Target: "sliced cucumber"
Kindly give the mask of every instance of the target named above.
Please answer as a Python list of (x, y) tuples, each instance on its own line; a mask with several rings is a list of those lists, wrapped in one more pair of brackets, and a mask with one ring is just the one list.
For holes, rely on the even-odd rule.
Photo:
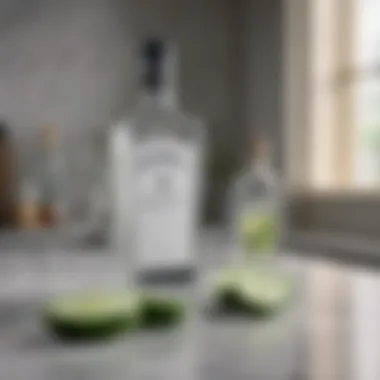
[(274, 312), (287, 303), (293, 293), (293, 287), (290, 279), (282, 275), (275, 273), (272, 274), (268, 273), (255, 273), (251, 278), (247, 278), (242, 281), (240, 285), (240, 294), (241, 300), (247, 311), (257, 314), (269, 314)]
[(231, 312), (240, 310), (242, 305), (241, 294), (240, 289), (240, 285), (243, 276), (246, 276), (246, 272), (241, 269), (229, 269), (224, 271), (217, 276), (215, 282), (215, 297), (217, 306), (222, 310)]
[(215, 287), (215, 296), (217, 305), (224, 310), (238, 313), (242, 312), (254, 315), (270, 314), (276, 311), (290, 299), (293, 293), (293, 284), (290, 278), (271, 270), (261, 271), (259, 269), (255, 270), (242, 269), (224, 272), (217, 279)]
[(168, 327), (176, 325), (183, 321), (186, 313), (186, 308), (183, 303), (173, 298), (149, 294), (145, 294), (142, 298), (140, 310), (140, 326), (143, 328), (153, 328)]
[(44, 311), (44, 320), (49, 330), (56, 336), (62, 339), (76, 340), (89, 339), (96, 339), (112, 337), (127, 330), (134, 328), (138, 325), (140, 300), (138, 296), (125, 293), (116, 294), (110, 293), (91, 292), (66, 296), (49, 302)]

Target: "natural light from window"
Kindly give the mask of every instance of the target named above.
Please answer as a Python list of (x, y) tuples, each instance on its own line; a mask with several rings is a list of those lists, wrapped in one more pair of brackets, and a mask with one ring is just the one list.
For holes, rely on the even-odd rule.
[(357, 127), (355, 171), (355, 183), (361, 187), (372, 187), (378, 184), (380, 179), (380, 21), (380, 0), (358, 0), (356, 13), (357, 17), (356, 61), (359, 67), (357, 79), (356, 103)]

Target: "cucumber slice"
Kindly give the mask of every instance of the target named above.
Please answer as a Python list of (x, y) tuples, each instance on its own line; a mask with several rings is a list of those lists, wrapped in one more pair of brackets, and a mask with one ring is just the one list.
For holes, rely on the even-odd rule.
[(265, 315), (273, 313), (289, 301), (293, 293), (293, 284), (291, 279), (273, 270), (256, 270), (243, 269), (224, 272), (217, 278), (215, 289), (215, 295), (217, 306), (224, 311), (235, 313), (247, 313), (253, 315)]
[(242, 303), (240, 289), (240, 284), (242, 280), (242, 277), (246, 276), (246, 271), (239, 269), (230, 269), (224, 271), (217, 276), (215, 282), (215, 298), (217, 307), (222, 311), (233, 312), (239, 311), (242, 307)]
[(145, 294), (142, 298), (140, 310), (140, 326), (143, 328), (158, 328), (175, 326), (182, 322), (185, 317), (186, 311), (185, 305), (181, 302), (173, 298), (153, 295), (151, 294)]
[(135, 295), (124, 293), (117, 294), (98, 292), (85, 293), (66, 296), (50, 302), (46, 305), (43, 316), (48, 329), (56, 336), (62, 339), (68, 340), (101, 339), (111, 337), (137, 326), (138, 322), (140, 301), (139, 297)]
[(247, 278), (242, 281), (240, 285), (240, 294), (241, 300), (248, 312), (259, 315), (265, 315), (273, 313), (289, 301), (293, 293), (293, 285), (291, 280), (285, 276), (275, 273), (255, 273), (251, 278)]

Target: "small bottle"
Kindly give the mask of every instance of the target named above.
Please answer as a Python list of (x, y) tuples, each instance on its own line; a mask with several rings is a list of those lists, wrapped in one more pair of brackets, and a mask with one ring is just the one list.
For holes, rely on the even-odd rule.
[(33, 229), (41, 227), (40, 214), (40, 198), (39, 193), (40, 189), (37, 183), (31, 178), (27, 178), (21, 181), (21, 185), (19, 191), (16, 210), (16, 224), (17, 228), (26, 229)]
[(63, 182), (62, 174), (62, 165), (61, 158), (58, 147), (58, 130), (54, 125), (49, 125), (41, 128), (41, 136), (42, 140), (40, 156), (40, 171), (39, 175), (41, 194), (41, 222), (43, 227), (55, 227), (60, 222), (61, 214), (61, 194)]
[(279, 233), (280, 203), (280, 194), (277, 179), (272, 167), (271, 145), (264, 139), (253, 140), (251, 161), (248, 167), (238, 176), (233, 185), (232, 196), (232, 223), (234, 239), (237, 246), (238, 260), (244, 265), (261, 262), (276, 253)]
[(132, 133), (133, 145), (132, 161), (133, 191), (133, 238), (132, 242), (133, 262), (137, 279), (144, 283), (188, 282), (193, 279), (197, 265), (194, 244), (198, 225), (203, 137), (202, 121), (182, 110), (178, 103), (177, 89), (178, 57), (176, 46), (160, 39), (152, 38), (142, 43), (141, 60), (143, 70), (141, 78), (141, 93), (135, 109), (125, 121)]

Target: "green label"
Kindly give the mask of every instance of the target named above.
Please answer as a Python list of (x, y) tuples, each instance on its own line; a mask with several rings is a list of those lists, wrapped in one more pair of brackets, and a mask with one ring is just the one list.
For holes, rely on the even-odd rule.
[(240, 228), (239, 230), (241, 242), (245, 251), (249, 253), (263, 253), (272, 252), (275, 250), (277, 238), (277, 228), (276, 219), (273, 213), (261, 211), (253, 211), (243, 216), (240, 221)]

